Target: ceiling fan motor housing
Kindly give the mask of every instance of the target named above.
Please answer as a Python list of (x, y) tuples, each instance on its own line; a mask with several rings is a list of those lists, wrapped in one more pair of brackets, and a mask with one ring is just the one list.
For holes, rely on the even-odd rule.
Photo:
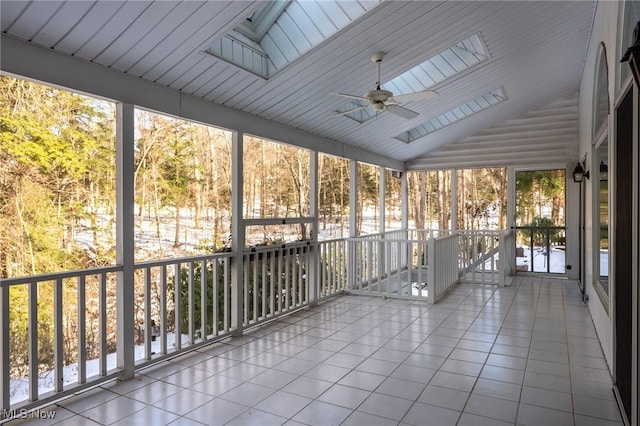
[(372, 90), (365, 93), (363, 97), (364, 97), (374, 102), (384, 102), (394, 95), (393, 94), (393, 93), (389, 91), (380, 89), (375, 89), (377, 90)]

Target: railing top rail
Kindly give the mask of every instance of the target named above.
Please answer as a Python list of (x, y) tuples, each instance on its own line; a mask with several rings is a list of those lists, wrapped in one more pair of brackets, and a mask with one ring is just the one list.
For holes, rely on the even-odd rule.
[(457, 233), (453, 233), (448, 235), (443, 235), (435, 237), (434, 236), (434, 240), (438, 241), (448, 239), (456, 238), (460, 235)]
[(335, 238), (331, 239), (319, 240), (318, 239), (317, 244), (326, 244), (339, 242), (348, 240), (347, 239), (347, 238), (342, 237), (340, 238)]
[(281, 244), (265, 245), (258, 245), (247, 248), (244, 250), (244, 254), (247, 254), (265, 252), (278, 251), (287, 249), (305, 247), (310, 246), (316, 243), (310, 240), (306, 240), (302, 241), (299, 241)]
[(137, 269), (141, 268), (152, 267), (167, 265), (173, 265), (177, 263), (184, 263), (194, 261), (199, 261), (212, 259), (216, 258), (220, 258), (231, 257), (235, 255), (235, 252), (223, 252), (207, 254), (203, 255), (191, 256), (167, 259), (156, 260), (152, 260), (140, 262), (135, 263), (134, 267)]
[(547, 229), (552, 230), (564, 230), (568, 227), (564, 226), (532, 226), (525, 225), (521, 226), (515, 226), (511, 228), (516, 230), (521, 229), (526, 229), (545, 230)]
[(121, 271), (124, 269), (121, 265), (115, 265), (113, 266), (77, 270), (43, 274), (28, 276), (9, 278), (0, 279), (0, 287), (27, 284), (31, 283), (51, 281), (59, 279), (73, 278), (81, 276), (88, 276)]
[(402, 242), (411, 243), (415, 242), (418, 243), (422, 243), (426, 242), (431, 238), (421, 239), (398, 238), (375, 238), (369, 239), (351, 238), (347, 238), (346, 241), (361, 242)]

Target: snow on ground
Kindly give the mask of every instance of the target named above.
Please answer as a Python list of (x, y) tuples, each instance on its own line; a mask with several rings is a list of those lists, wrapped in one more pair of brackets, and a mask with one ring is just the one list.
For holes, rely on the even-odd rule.
[(547, 272), (547, 267), (549, 267), (549, 273), (566, 273), (566, 258), (564, 249), (556, 248), (552, 248), (547, 252), (546, 248), (540, 247), (535, 247), (531, 250), (529, 246), (522, 246), (524, 257), (516, 257), (516, 263), (518, 270), (534, 272)]
[[(10, 380), (10, 396), (12, 405), (29, 399), (29, 377), (26, 376), (20, 379), (14, 379)], [(40, 395), (54, 390), (55, 378), (54, 370), (42, 373), (38, 377), (38, 391)], [(66, 388), (78, 383), (78, 363), (63, 366), (63, 383)], [(86, 360), (86, 377), (88, 382), (93, 378), (99, 376), (100, 372), (99, 359)], [(107, 354), (106, 360), (107, 362), (107, 371), (111, 371), (117, 367), (117, 353)], [(144, 360), (145, 354), (145, 345), (135, 345), (135, 357), (136, 361), (140, 361)], [(174, 347), (175, 339), (175, 333), (167, 333), (167, 347), (169, 351)], [(152, 354), (160, 353), (160, 339), (151, 342), (151, 348)], [(183, 345), (187, 343), (188, 335), (182, 335), (182, 339)]]

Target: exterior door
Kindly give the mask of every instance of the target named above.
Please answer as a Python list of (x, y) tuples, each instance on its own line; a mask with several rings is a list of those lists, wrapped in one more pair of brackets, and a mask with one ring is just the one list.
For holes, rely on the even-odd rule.
[(565, 194), (566, 172), (563, 168), (552, 170), (538, 170), (516, 171), (516, 272), (529, 272), (551, 274), (566, 274), (565, 243)]
[(633, 297), (631, 265), (633, 261), (631, 236), (633, 228), (633, 204), (632, 193), (628, 189), (627, 183), (632, 181), (633, 161), (633, 90), (628, 90), (622, 101), (616, 109), (616, 143), (615, 154), (616, 158), (615, 183), (615, 236), (614, 291), (615, 327), (615, 385), (627, 419), (631, 419), (632, 373), (632, 303)]

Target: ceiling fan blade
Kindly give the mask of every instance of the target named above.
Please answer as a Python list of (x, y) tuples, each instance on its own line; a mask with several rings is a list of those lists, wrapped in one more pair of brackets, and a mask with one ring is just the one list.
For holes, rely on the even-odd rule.
[(412, 119), (416, 117), (418, 117), (419, 113), (397, 105), (387, 105), (385, 109), (394, 114), (407, 119)]
[(330, 94), (335, 95), (353, 99), (357, 99), (362, 100), (369, 102), (370, 101), (368, 98), (360, 96), (347, 94), (339, 93), (332, 93)]
[(344, 115), (358, 111), (368, 108), (368, 106), (362, 106), (360, 107), (355, 108), (345, 111), (341, 112), (337, 112), (336, 110), (335, 114), (336, 116), (340, 116)]
[(393, 101), (401, 103), (404, 102), (408, 102), (424, 100), (428, 100), (437, 98), (440, 95), (436, 92), (431, 90), (426, 90), (424, 91), (411, 93), (398, 95), (392, 97)]

